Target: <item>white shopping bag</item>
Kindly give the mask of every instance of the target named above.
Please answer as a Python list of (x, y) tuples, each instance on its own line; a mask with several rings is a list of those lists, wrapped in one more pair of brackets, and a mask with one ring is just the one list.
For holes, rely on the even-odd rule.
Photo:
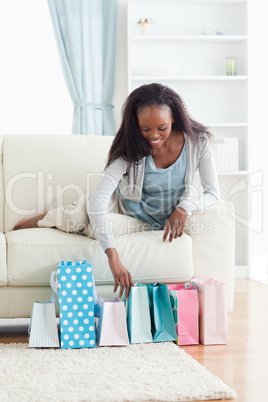
[(124, 302), (118, 298), (113, 299), (109, 299), (99, 298), (99, 307), (100, 305), (99, 319), (97, 333), (97, 341), (99, 346), (120, 346), (129, 345), (129, 339), (127, 330), (126, 317), (125, 307)]
[(40, 348), (38, 347), (58, 348), (60, 347), (59, 342), (59, 336), (57, 326), (55, 309), (55, 305), (53, 301), (43, 303), (38, 301), (34, 303), (31, 318), (31, 323), (28, 331), (29, 333), (29, 347)]

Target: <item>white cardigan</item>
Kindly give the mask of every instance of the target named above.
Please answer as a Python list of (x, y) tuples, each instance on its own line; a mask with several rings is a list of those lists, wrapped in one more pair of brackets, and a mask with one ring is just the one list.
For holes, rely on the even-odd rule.
[[(112, 163), (103, 173), (100, 181), (95, 190), (89, 195), (87, 205), (87, 211), (92, 228), (96, 238), (104, 251), (108, 248), (116, 248), (115, 240), (109, 228), (108, 215), (108, 207), (111, 197), (118, 185), (122, 195), (126, 198), (133, 201), (140, 202), (143, 184), (146, 157), (144, 157), (138, 167), (137, 172), (136, 184), (134, 188), (134, 175), (132, 170), (129, 175), (129, 181), (126, 173), (128, 162), (123, 158), (119, 158)], [(185, 190), (179, 202), (178, 206), (184, 209), (190, 217), (192, 212), (204, 209), (215, 203), (219, 200), (219, 189), (216, 169), (210, 141), (207, 136), (200, 135), (199, 140), (194, 140), (184, 133), (187, 156), (187, 166), (185, 178)], [(190, 197), (190, 192), (197, 193), (192, 184), (197, 169), (198, 169), (203, 192), (200, 196)]]

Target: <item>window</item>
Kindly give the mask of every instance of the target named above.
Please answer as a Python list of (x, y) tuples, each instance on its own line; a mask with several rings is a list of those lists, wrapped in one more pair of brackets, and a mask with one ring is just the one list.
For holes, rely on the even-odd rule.
[(71, 100), (62, 72), (52, 25), (47, 0), (11, 0), (0, 2), (0, 49), (1, 53), (0, 72), (0, 99), (1, 115), (0, 134), (71, 134), (73, 115), (73, 108)]

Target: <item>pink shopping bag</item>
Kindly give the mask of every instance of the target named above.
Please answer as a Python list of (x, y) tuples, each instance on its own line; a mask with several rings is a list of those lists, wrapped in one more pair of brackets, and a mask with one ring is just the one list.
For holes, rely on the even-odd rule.
[(170, 297), (177, 337), (176, 343), (179, 345), (191, 345), (199, 343), (198, 322), (198, 291), (196, 286), (191, 283), (181, 284), (167, 285), (169, 290)]
[(227, 344), (227, 285), (212, 278), (208, 278), (206, 279), (195, 279), (191, 281), (199, 287), (199, 320), (200, 342), (205, 345), (214, 344)]

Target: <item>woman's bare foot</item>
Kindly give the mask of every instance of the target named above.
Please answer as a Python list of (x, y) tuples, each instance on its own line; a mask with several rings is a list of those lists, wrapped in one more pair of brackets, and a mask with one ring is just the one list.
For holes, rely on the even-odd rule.
[(30, 228), (36, 228), (38, 227), (37, 222), (42, 219), (43, 219), (47, 212), (46, 212), (44, 213), (43, 213), (28, 219), (24, 219), (20, 221), (14, 226), (13, 230), (23, 229)]

